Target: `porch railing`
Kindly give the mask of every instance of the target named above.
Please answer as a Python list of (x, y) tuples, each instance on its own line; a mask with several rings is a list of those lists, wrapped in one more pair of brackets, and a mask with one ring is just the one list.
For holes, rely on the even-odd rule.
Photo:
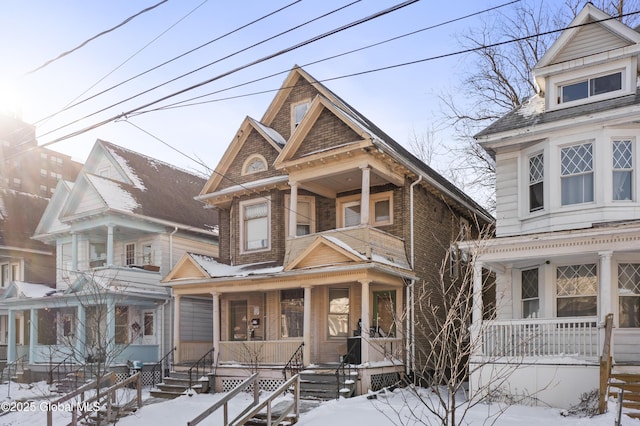
[[(173, 368), (174, 354), (177, 348), (173, 346), (163, 357), (153, 366), (151, 370), (152, 380), (152, 388), (155, 388), (156, 384), (162, 381), (163, 377), (167, 376), (169, 372)], [(160, 377), (156, 383), (156, 377), (159, 372)]]
[(482, 348), (484, 356), (493, 357), (528, 357), (551, 356), (575, 356), (583, 358), (596, 358), (599, 354), (599, 340), (597, 322), (596, 317), (582, 317), (578, 318), (561, 318), (525, 320), (498, 320), (483, 324), (483, 331)]
[(396, 360), (404, 360), (404, 350), (403, 339), (399, 337), (383, 337), (381, 338), (371, 338), (368, 340), (369, 344), (369, 362), (374, 362), (387, 360), (391, 359)]
[(249, 341), (222, 341), (219, 343), (220, 351), (218, 360), (221, 362), (234, 362), (244, 364), (277, 364), (284, 365), (302, 342), (301, 338), (300, 340)]
[(300, 372), (304, 367), (303, 360), (303, 356), (304, 342), (302, 342), (285, 365), (283, 369), (283, 376), (286, 381), (287, 379), (287, 372), (289, 372), (289, 377), (292, 377)]
[(189, 383), (189, 389), (193, 389), (194, 379), (199, 380), (201, 374), (207, 374), (213, 371), (214, 359), (214, 354), (215, 348), (213, 347), (208, 351), (197, 361), (192, 365), (188, 371)]
[[(602, 354), (600, 358), (599, 385), (599, 396), (598, 413), (603, 414), (606, 410), (606, 399), (607, 389), (611, 373), (612, 364), (611, 347), (611, 339), (613, 331), (613, 314), (609, 313), (606, 317), (604, 326), (605, 330)], [(618, 398), (621, 406), (623, 398), (621, 394)], [(622, 394), (624, 391), (624, 386), (622, 389)]]

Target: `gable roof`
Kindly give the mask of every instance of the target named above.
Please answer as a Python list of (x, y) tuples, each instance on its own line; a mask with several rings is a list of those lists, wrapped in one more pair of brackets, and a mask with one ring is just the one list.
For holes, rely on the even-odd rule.
[(280, 152), (285, 144), (285, 140), (277, 131), (247, 116), (242, 123), (233, 140), (227, 148), (216, 168), (208, 180), (205, 185), (201, 186), (200, 191), (194, 195), (204, 196), (210, 193), (215, 192), (223, 178), (226, 174), (232, 162), (236, 157), (249, 136), (251, 129), (255, 129), (277, 152)]
[[(569, 25), (568, 29), (563, 32), (542, 57), (535, 66), (534, 70), (557, 63), (564, 62), (604, 51), (640, 43), (640, 34), (618, 20), (613, 18), (589, 2), (585, 6), (576, 16)], [(570, 46), (578, 46), (579, 50), (571, 50)]]
[[(62, 223), (81, 216), (83, 212), (76, 212), (75, 208), (80, 200), (88, 196), (87, 191), (97, 196), (103, 205), (94, 212), (115, 212), (140, 217), (149, 220), (187, 228), (199, 232), (213, 233), (217, 225), (217, 212), (203, 209), (202, 204), (193, 199), (205, 183), (205, 179), (172, 165), (102, 140), (98, 140), (76, 182), (67, 192), (55, 193), (52, 202), (52, 209), (61, 214)], [(97, 157), (106, 158), (117, 172), (116, 174), (121, 180), (99, 176), (88, 171), (97, 160)], [(60, 208), (58, 198), (64, 198), (64, 207)], [(50, 227), (55, 225), (50, 217), (46, 222)], [(51, 232), (42, 223), (41, 232)]]
[(21, 192), (9, 189), (0, 188), (0, 249), (13, 249), (36, 250), (51, 253), (51, 248), (39, 241), (31, 239), (36, 230), (40, 220), (49, 203), (48, 199), (28, 193)]
[(290, 72), (278, 93), (269, 106), (261, 121), (267, 125), (270, 125), (280, 107), (282, 106), (297, 80), (302, 78), (315, 87), (326, 100), (324, 105), (333, 104), (334, 112), (341, 112), (343, 120), (347, 120), (356, 128), (367, 134), (374, 146), (417, 175), (422, 177), (422, 182), (442, 193), (466, 209), (481, 216), (485, 221), (492, 222), (493, 218), (490, 214), (470, 197), (445, 178), (406, 149), (345, 101), (301, 68), (296, 65)]

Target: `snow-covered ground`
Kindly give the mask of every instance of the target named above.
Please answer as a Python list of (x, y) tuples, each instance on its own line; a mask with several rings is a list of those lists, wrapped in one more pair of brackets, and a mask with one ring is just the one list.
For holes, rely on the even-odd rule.
[[(369, 399), (365, 396), (325, 402), (301, 415), (298, 425), (304, 426), (347, 425), (351, 426), (360, 425), (376, 426), (429, 424), (436, 425), (441, 424), (433, 415), (429, 414), (414, 394), (404, 389), (398, 389), (393, 392), (379, 393), (376, 399)], [(498, 404), (480, 404), (469, 409), (464, 418), (464, 424), (475, 425), (495, 424), (500, 425), (538, 425), (553, 426), (557, 425), (610, 426), (614, 424), (616, 405), (610, 401), (609, 412), (603, 415), (592, 417), (563, 416), (561, 410), (548, 408), (517, 406), (504, 407)], [(184, 425), (226, 394), (204, 394), (206, 395), (183, 396), (176, 399), (146, 405), (136, 413), (119, 421), (117, 425), (134, 426)], [(6, 385), (0, 385), (0, 407), (11, 400), (33, 401), (20, 407), (23, 411), (10, 413), (0, 416), (0, 425), (46, 425), (46, 402), (58, 396), (49, 394), (46, 384), (42, 382), (32, 386), (12, 384), (10, 390)], [(229, 405), (229, 419), (234, 418), (253, 398), (246, 393), (234, 399)], [(53, 413), (54, 425), (68, 424), (72, 416), (62, 408)], [(204, 421), (200, 425), (222, 425), (222, 412), (219, 410)], [(640, 425), (640, 421), (624, 417), (622, 425)], [(420, 389), (421, 398), (432, 398), (427, 390)], [(148, 391), (144, 391), (143, 398), (150, 402)], [(421, 422), (416, 422), (414, 415), (421, 417)], [(496, 413), (503, 411), (497, 418)], [(10, 399), (6, 398), (9, 391)]]

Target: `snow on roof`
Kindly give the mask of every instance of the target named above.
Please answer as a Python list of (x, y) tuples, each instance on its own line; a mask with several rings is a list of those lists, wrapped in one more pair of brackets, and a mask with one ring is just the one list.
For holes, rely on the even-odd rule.
[(244, 277), (252, 275), (272, 274), (282, 272), (283, 268), (282, 266), (275, 266), (271, 263), (266, 264), (262, 263), (238, 265), (228, 265), (217, 262), (213, 257), (192, 253), (188, 254), (197, 262), (199, 266), (207, 272), (212, 278), (217, 277)]
[(251, 119), (257, 126), (261, 128), (263, 132), (273, 139), (276, 143), (282, 146), (286, 145), (286, 140), (275, 130), (263, 124), (256, 120)]
[(366, 257), (359, 252), (357, 251), (341, 240), (335, 237), (326, 235), (322, 237), (347, 251), (364, 260), (366, 260)]
[(48, 296), (55, 293), (56, 291), (55, 289), (43, 284), (38, 284), (30, 283), (15, 281), (14, 283), (18, 293), (18, 297), (35, 298)]
[(106, 148), (118, 163), (127, 176), (131, 181), (134, 187), (138, 188), (142, 191), (147, 190), (143, 182), (129, 165), (126, 159), (125, 159), (117, 153), (110, 147), (106, 147)]
[(86, 174), (87, 178), (100, 194), (107, 204), (109, 208), (126, 212), (133, 212), (139, 205), (135, 198), (117, 182), (96, 175)]
[(524, 117), (529, 117), (543, 113), (545, 110), (545, 103), (544, 98), (539, 95), (540, 94), (536, 94), (522, 104), (521, 108), (517, 110), (517, 114), (518, 114)]

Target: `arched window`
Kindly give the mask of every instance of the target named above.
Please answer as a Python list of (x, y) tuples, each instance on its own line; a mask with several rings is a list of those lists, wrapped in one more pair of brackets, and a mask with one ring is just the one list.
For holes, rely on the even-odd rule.
[(267, 163), (265, 159), (262, 155), (256, 154), (249, 157), (244, 163), (243, 168), (242, 174), (245, 175), (267, 170)]

